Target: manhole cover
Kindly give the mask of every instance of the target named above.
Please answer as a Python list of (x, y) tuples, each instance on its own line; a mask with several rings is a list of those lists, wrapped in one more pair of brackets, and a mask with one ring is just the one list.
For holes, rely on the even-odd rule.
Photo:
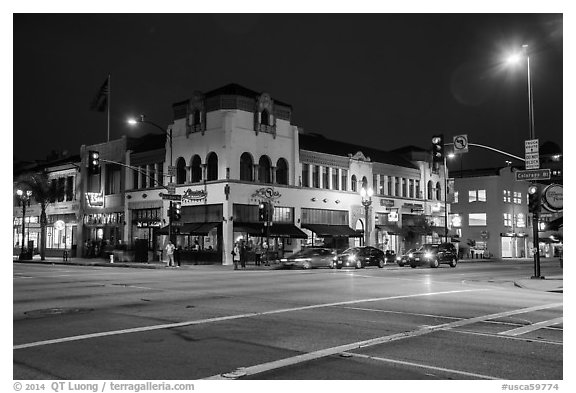
[(68, 314), (81, 313), (87, 313), (93, 311), (93, 309), (87, 308), (47, 308), (49, 309), (32, 310), (23, 313), (30, 317), (40, 317), (58, 315)]

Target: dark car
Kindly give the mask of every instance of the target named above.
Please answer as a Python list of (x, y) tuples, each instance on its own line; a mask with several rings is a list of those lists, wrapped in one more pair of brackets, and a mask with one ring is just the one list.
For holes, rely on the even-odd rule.
[(413, 253), (417, 250), (415, 249), (410, 249), (405, 253), (396, 257), (396, 260), (397, 264), (401, 267), (410, 265), (410, 262), (413, 257)]
[(387, 263), (385, 254), (382, 250), (369, 246), (362, 247), (355, 247), (349, 248), (337, 255), (334, 259), (335, 268), (341, 269), (343, 267), (355, 267), (356, 269), (363, 268), (367, 266), (377, 266), (381, 268)]
[(416, 251), (412, 253), (412, 257), (410, 261), (410, 266), (414, 268), (421, 265), (427, 265), (433, 268), (437, 268), (441, 264), (448, 264), (452, 267), (456, 267), (458, 260), (457, 252), (455, 246), (451, 243), (441, 243), (437, 244), (425, 244)]
[(307, 269), (319, 267), (326, 267), (333, 268), (333, 260), (336, 254), (336, 250), (328, 248), (315, 247), (303, 249), (286, 258), (282, 258), (280, 261), (283, 267), (297, 267)]

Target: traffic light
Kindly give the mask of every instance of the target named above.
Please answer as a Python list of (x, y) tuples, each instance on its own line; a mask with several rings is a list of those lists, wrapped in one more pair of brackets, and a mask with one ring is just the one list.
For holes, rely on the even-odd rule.
[(174, 221), (179, 221), (181, 218), (181, 202), (174, 202), (173, 205), (173, 217), (172, 217)]
[(539, 185), (531, 185), (528, 189), (528, 202), (529, 212), (533, 213), (538, 211), (540, 210), (541, 202), (541, 189)]
[(442, 134), (438, 135), (434, 135), (432, 138), (432, 146), (433, 162), (443, 162), (445, 153), (444, 148), (444, 138)]
[(91, 174), (99, 174), (100, 172), (100, 162), (99, 153), (100, 152), (91, 150), (90, 152), (89, 150), (88, 163), (88, 173)]
[(262, 202), (259, 204), (258, 219), (261, 222), (267, 221), (268, 215), (267, 213), (268, 211), (266, 202)]

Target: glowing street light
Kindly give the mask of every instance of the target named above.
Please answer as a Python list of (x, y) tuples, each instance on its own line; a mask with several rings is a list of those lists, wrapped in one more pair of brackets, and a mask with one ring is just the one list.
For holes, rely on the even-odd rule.
[(369, 208), (372, 203), (373, 189), (372, 191), (372, 188), (365, 189), (367, 188), (362, 187), (360, 191), (360, 192), (362, 199), (362, 205), (364, 206), (365, 210), (365, 246), (369, 245), (369, 237), (368, 222)]

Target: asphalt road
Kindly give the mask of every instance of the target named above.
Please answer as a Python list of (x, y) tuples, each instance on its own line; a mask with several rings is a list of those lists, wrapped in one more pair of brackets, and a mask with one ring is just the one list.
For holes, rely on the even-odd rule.
[[(132, 269), (107, 267), (46, 265), (15, 263), (13, 286), (13, 377), (18, 380), (41, 379), (187, 380), (210, 379), (303, 380), (485, 380), (561, 380), (563, 376), (563, 294), (514, 287), (514, 280), (530, 277), (533, 265), (526, 262), (479, 262), (435, 269), (390, 266), (357, 270), (296, 270), (234, 271), (226, 267), (194, 266), (177, 269)], [(551, 275), (560, 273), (559, 264), (542, 262), (542, 275)]]

